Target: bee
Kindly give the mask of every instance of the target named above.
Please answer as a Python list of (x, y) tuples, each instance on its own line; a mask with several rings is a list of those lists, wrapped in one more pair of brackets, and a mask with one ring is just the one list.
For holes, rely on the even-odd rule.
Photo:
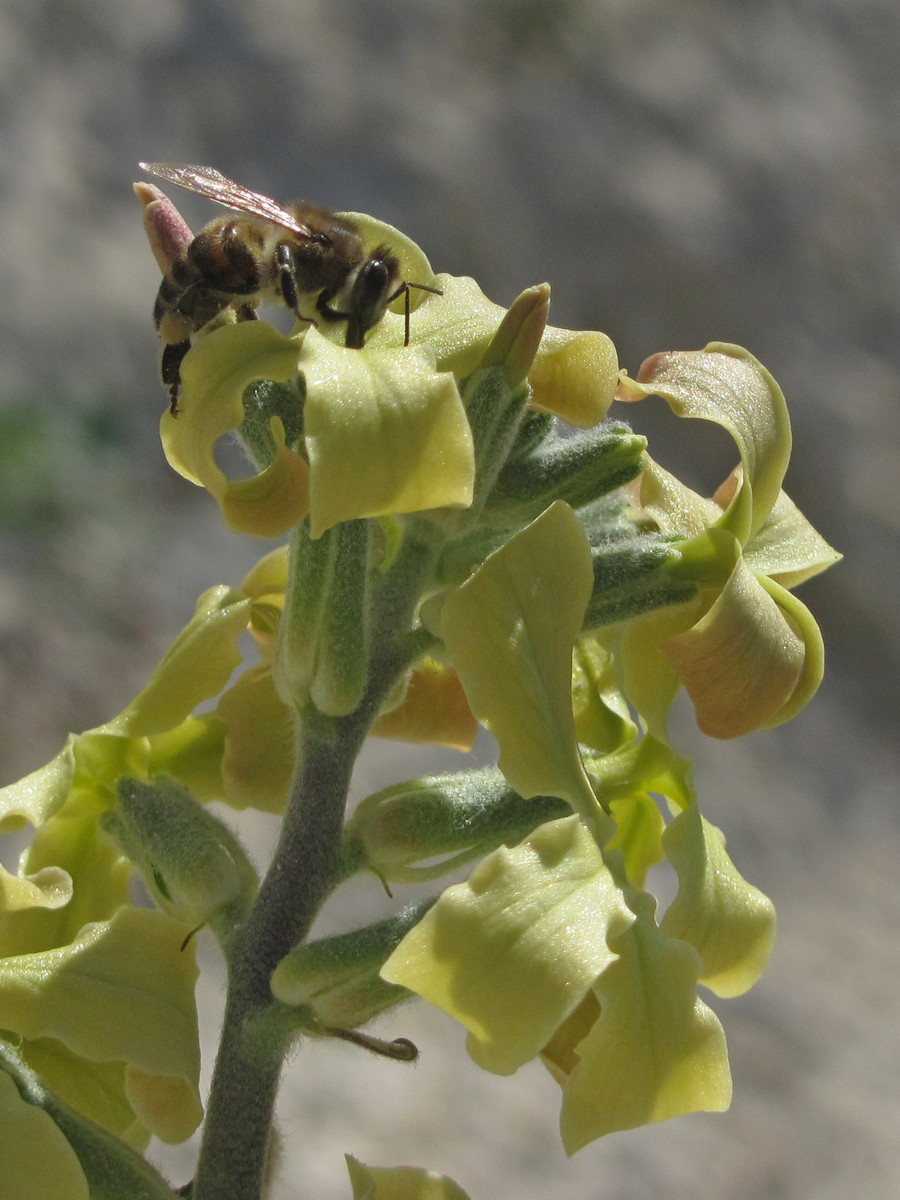
[[(233, 308), (238, 320), (256, 319), (256, 307), (263, 298), (273, 298), (290, 308), (299, 320), (312, 324), (346, 321), (346, 347), (362, 348), (367, 332), (379, 322), (390, 304), (403, 295), (406, 299), (406, 345), (409, 341), (409, 292), (412, 287), (441, 295), (438, 289), (400, 279), (400, 261), (386, 243), (367, 253), (355, 221), (302, 201), (285, 208), (264, 195), (248, 190), (208, 166), (141, 162), (140, 167), (148, 173), (213, 200), (241, 215), (225, 215), (211, 221), (172, 261), (160, 285), (154, 309), (155, 325), (165, 344), (162, 357), (162, 381), (170, 387), (171, 413), (176, 414), (181, 364), (191, 344), (191, 337)], [(312, 306), (315, 316), (301, 313), (304, 303)]]

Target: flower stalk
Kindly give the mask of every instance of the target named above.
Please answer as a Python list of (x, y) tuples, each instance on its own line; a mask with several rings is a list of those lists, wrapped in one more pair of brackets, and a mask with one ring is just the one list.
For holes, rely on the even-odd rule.
[[(36, 1193), (48, 1198), (176, 1195), (139, 1154), (151, 1136), (182, 1142), (204, 1121), (191, 1200), (262, 1200), (273, 1163), (273, 1115), (285, 1056), (299, 1039), (328, 1037), (403, 1063), (419, 1052), (405, 1036), (379, 1037), (362, 1027), (415, 994), (443, 1008), (468, 1030), (468, 1054), (483, 1069), (505, 1075), (538, 1058), (561, 1088), (560, 1134), (568, 1154), (611, 1131), (728, 1106), (732, 1090), (723, 1026), (696, 988), (727, 998), (752, 988), (766, 966), (775, 931), (772, 904), (739, 874), (720, 831), (702, 816), (689, 762), (671, 744), (667, 714), (684, 685), (703, 731), (725, 739), (791, 718), (812, 698), (823, 672), (820, 631), (791, 589), (838, 558), (781, 490), (791, 443), (785, 400), (771, 376), (747, 352), (725, 344), (653, 357), (629, 380), (605, 334), (548, 327), (549, 286), (530, 288), (504, 311), (468, 280), (434, 275), (423, 253), (399, 232), (358, 214), (344, 216), (374, 277), (387, 265), (420, 284), (407, 313), (387, 311), (348, 346), (333, 294), (306, 290), (305, 256), (338, 252), (331, 237), (309, 239), (278, 206), (204, 168), (166, 168), (163, 178), (205, 180), (206, 193), (280, 225), (276, 291), (302, 319), (290, 337), (251, 316), (250, 281), (215, 275), (215, 225), (200, 244), (158, 188), (136, 185), (152, 249), (164, 273), (179, 275), (177, 316), (194, 345), (178, 342), (177, 402), (161, 419), (162, 444), (173, 469), (211, 495), (234, 532), (289, 541), (261, 559), (238, 586), (210, 587), (140, 694), (108, 723), (73, 737), (52, 763), (0, 792), (0, 831), (30, 823), (36, 832), (15, 873), (0, 868), (0, 1130), (0, 1161), (13, 1161), (9, 1129), (27, 1129)], [(652, 461), (645, 440), (606, 414), (617, 392), (627, 403), (658, 392), (679, 417), (717, 421), (733, 437), (739, 464), (711, 499), (698, 496)], [(392, 783), (347, 812), (354, 763), (369, 735), (471, 750), (480, 727), (497, 740), (497, 765)], [(224, 1022), (204, 1118), (200, 1098), (193, 945), (204, 926), (215, 934), (229, 975)], [(343, 881), (356, 874), (380, 893), (433, 881), (435, 891), (376, 923), (310, 942), (311, 927)], [(354, 1195), (367, 1200), (467, 1200), (458, 1184), (420, 1168), (370, 1168), (347, 1157)], [(204, 806), (211, 801), (280, 815), (279, 839), (261, 882), (228, 824)], [(215, 458), (219, 437), (238, 436), (256, 474), (231, 480)], [(668, 859), (679, 889), (663, 913), (645, 890), (650, 867)], [(156, 910), (130, 902), (131, 874), (141, 874)], [(438, 883), (466, 866), (468, 880)], [(217, 314), (197, 329), (196, 311)]]

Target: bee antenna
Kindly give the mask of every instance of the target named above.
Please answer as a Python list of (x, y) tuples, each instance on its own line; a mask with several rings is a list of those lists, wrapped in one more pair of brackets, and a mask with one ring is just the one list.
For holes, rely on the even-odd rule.
[(408, 346), (410, 342), (410, 290), (414, 288), (437, 295), (443, 295), (443, 290), (430, 286), (408, 281), (404, 281), (389, 297), (387, 301), (388, 305), (403, 295), (405, 302), (404, 310), (405, 322), (405, 331), (404, 346)]

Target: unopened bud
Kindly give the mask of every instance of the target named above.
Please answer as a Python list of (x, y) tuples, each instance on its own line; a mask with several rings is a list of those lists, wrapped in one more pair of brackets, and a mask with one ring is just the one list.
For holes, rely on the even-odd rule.
[(299, 947), (286, 956), (275, 969), (271, 982), (273, 993), (281, 1003), (309, 1008), (319, 1025), (331, 1031), (355, 1028), (408, 997), (406, 989), (380, 978), (381, 967), (408, 931), (422, 918), (433, 901), (421, 904), (408, 906), (392, 917), (356, 931), (319, 940)]
[(102, 817), (103, 826), (138, 869), (158, 906), (180, 921), (195, 927), (209, 923), (221, 938), (248, 908), (257, 890), (257, 875), (239, 842), (227, 826), (202, 807), (180, 785), (161, 777), (149, 783), (133, 779), (120, 779), (118, 786), (118, 804)]
[(497, 767), (491, 767), (452, 775), (425, 777), (385, 789), (362, 800), (345, 828), (345, 853), (350, 861), (370, 868), (388, 882), (412, 882), (439, 878), (464, 863), (487, 854), (501, 844), (518, 842), (538, 825), (572, 811), (565, 801), (552, 797), (536, 797), (526, 800), (513, 790)]

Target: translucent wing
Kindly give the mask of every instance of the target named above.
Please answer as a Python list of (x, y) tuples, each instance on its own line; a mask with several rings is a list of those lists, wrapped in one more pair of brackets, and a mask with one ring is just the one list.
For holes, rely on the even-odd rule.
[(245, 188), (210, 167), (195, 165), (168, 163), (150, 163), (140, 162), (141, 169), (168, 182), (204, 196), (229, 208), (258, 217), (287, 230), (300, 238), (313, 239), (318, 242), (329, 240), (322, 234), (315, 231), (268, 197)]

